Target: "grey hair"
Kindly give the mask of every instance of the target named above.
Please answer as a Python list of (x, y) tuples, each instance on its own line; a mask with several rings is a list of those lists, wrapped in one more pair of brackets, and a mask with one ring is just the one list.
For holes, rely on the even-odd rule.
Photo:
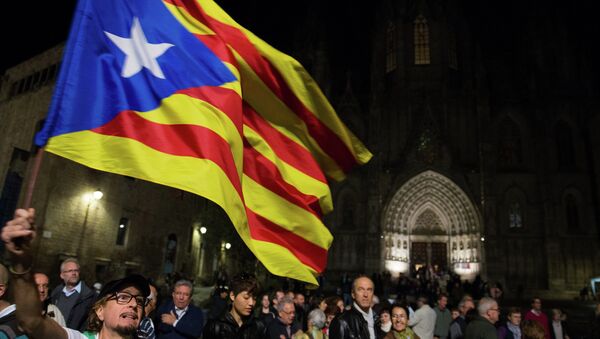
[(72, 257), (70, 257), (66, 259), (61, 263), (60, 268), (61, 274), (64, 270), (64, 266), (68, 263), (70, 262), (76, 264), (78, 269), (80, 268), (80, 266), (79, 262), (76, 258)]
[(280, 312), (284, 310), (284, 306), (287, 304), (291, 304), (294, 305), (294, 304), (293, 300), (289, 297), (285, 296), (277, 305), (277, 311)]
[(307, 321), (310, 325), (311, 322), (317, 329), (321, 330), (325, 325), (326, 320), (326, 316), (324, 312), (317, 308), (316, 308), (309, 313), (307, 317)]
[(493, 299), (488, 297), (483, 297), (479, 302), (477, 308), (479, 315), (484, 316), (494, 305), (498, 305), (497, 304), (496, 300)]
[(193, 291), (193, 285), (190, 281), (185, 279), (181, 279), (176, 282), (173, 288), (174, 291), (177, 287), (184, 286), (186, 286), (190, 288), (191, 291)]

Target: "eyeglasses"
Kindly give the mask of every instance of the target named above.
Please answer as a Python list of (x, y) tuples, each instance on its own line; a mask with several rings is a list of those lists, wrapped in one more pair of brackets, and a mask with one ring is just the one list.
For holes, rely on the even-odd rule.
[(61, 272), (63, 273), (78, 273), (81, 271), (78, 269), (70, 269), (72, 270), (67, 270)]
[(149, 301), (150, 300), (145, 297), (140, 295), (133, 295), (129, 293), (125, 292), (119, 292), (107, 299), (110, 300), (114, 300), (119, 304), (123, 305), (128, 304), (134, 297), (136, 302), (137, 306), (142, 306), (142, 307), (147, 305)]
[(498, 312), (501, 310), (498, 308), (490, 308), (489, 311), (494, 311)]

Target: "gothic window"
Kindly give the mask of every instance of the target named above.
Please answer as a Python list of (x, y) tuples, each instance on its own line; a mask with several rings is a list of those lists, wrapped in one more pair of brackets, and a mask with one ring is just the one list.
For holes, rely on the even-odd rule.
[(356, 216), (356, 212), (355, 205), (351, 199), (347, 199), (343, 206), (344, 210), (343, 209), (342, 220), (342, 228), (346, 230), (353, 230), (355, 229), (356, 219), (355, 221)]
[(572, 194), (568, 194), (565, 199), (567, 226), (569, 231), (576, 231), (580, 229), (579, 224), (579, 216), (577, 202), (576, 198)]
[(511, 118), (507, 118), (499, 125), (499, 166), (503, 168), (513, 168), (520, 165), (522, 162), (523, 157), (522, 146), (522, 141), (519, 127)]
[(414, 22), (414, 40), (415, 62), (416, 65), (425, 65), (430, 64), (430, 55), (429, 34), (429, 30), (428, 26), (427, 21), (423, 15), (419, 15)]
[(509, 207), (508, 215), (509, 223), (509, 228), (514, 229), (519, 229), (523, 227), (523, 221), (520, 204), (517, 202), (512, 202)]
[(386, 31), (386, 74), (396, 69), (397, 55), (396, 29), (396, 27), (394, 23), (390, 21), (388, 24)]
[(556, 124), (555, 130), (555, 138), (557, 150), (558, 161), (558, 165), (559, 169), (569, 169), (574, 167), (575, 161), (572, 130), (570, 126), (565, 121), (561, 121)]

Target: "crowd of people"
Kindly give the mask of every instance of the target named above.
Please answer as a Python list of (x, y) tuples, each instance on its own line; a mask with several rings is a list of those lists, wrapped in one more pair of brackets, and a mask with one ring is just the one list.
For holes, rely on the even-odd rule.
[[(165, 338), (324, 339), (411, 339), (415, 338), (428, 339), (572, 339), (562, 310), (552, 309), (549, 318), (542, 308), (542, 300), (536, 297), (531, 300), (531, 308), (524, 311), (519, 308), (501, 309), (502, 291), (500, 285), (480, 283), (465, 284), (446, 273), (438, 274), (431, 270), (421, 270), (413, 277), (403, 277), (398, 280), (393, 300), (389, 298), (389, 288), (378, 275), (343, 276), (338, 290), (332, 295), (324, 295), (321, 290), (307, 290), (298, 286), (261, 292), (256, 277), (243, 272), (229, 279), (219, 279), (206, 310), (196, 306), (192, 303), (193, 283), (185, 278), (175, 281), (164, 301), (159, 302), (160, 289), (145, 277), (135, 274), (106, 283), (98, 290), (87, 287), (80, 275), (80, 265), (74, 257), (64, 260), (60, 267), (61, 284), (50, 293), (47, 274), (33, 271), (30, 244), (35, 237), (34, 210), (16, 210), (15, 216), (2, 230), (2, 239), (10, 255), (10, 267), (0, 266), (0, 338)], [(600, 303), (593, 321), (589, 326), (589, 338), (600, 338)], [(11, 299), (5, 295), (9, 283), (14, 295)]]

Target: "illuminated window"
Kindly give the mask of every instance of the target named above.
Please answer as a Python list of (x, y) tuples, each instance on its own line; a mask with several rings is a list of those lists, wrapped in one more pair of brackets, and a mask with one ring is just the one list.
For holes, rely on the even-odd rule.
[(509, 228), (514, 229), (522, 228), (523, 226), (522, 220), (522, 215), (520, 205), (518, 202), (514, 202), (510, 204), (508, 216), (509, 218)]
[(429, 31), (427, 21), (421, 14), (414, 20), (414, 39), (415, 61), (415, 65), (425, 65), (430, 64), (430, 56), (429, 35)]
[(396, 65), (397, 55), (396, 31), (396, 27), (393, 22), (389, 22), (386, 31), (386, 74), (396, 69), (397, 63)]

